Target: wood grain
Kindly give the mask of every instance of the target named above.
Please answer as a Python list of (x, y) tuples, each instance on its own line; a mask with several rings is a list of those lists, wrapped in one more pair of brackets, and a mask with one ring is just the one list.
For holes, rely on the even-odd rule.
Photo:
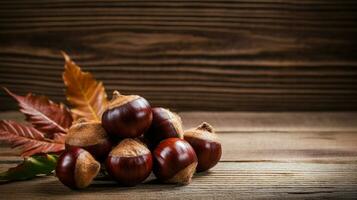
[[(65, 187), (54, 177), (43, 177), (30, 181), (4, 184), (0, 186), (0, 191), (6, 199), (23, 199), (27, 198), (40, 199), (95, 199), (99, 198), (104, 199), (192, 199), (281, 199), (354, 199), (357, 195), (357, 122), (357, 113), (330, 112), (276, 113), (256, 113), (234, 112), (219, 113), (209, 112), (180, 112), (186, 127), (191, 127), (204, 120), (214, 124), (223, 146), (223, 155), (220, 163), (207, 173), (196, 174), (191, 185), (182, 187), (162, 184), (156, 182), (153, 175), (144, 183), (132, 188), (120, 187), (112, 181), (96, 180), (88, 189), (81, 191), (72, 191)], [(0, 172), (15, 165), (21, 160), (5, 147), (0, 147)], [(1, 112), (0, 119), (8, 119), (23, 120), (18, 112)]]
[(215, 168), (208, 173), (196, 175), (190, 185), (182, 187), (171, 185), (164, 185), (158, 183), (152, 179), (145, 183), (138, 186), (129, 188), (121, 187), (110, 181), (97, 181), (87, 189), (82, 191), (74, 191), (69, 189), (64, 186), (54, 177), (45, 177), (30, 181), (13, 183), (0, 186), (0, 192), (8, 199), (25, 199), (29, 198), (40, 199), (86, 199), (90, 200), (95, 199), (137, 199), (242, 199), (321, 199), (352, 199), (356, 197), (357, 193), (357, 176), (356, 172), (357, 168), (356, 164), (347, 165), (343, 164), (294, 163), (265, 163), (257, 162), (245, 163), (223, 162), (218, 164)]
[[(340, 1), (307, 0), (302, 2), (294, 0), (280, 1), (273, 0), (235, 1), (196, 0), (192, 1), (85, 1), (81, 0), (69, 1), (0, 1), (0, 85), (8, 87), (18, 93), (23, 94), (29, 91), (48, 95), (56, 101), (64, 101), (61, 77), (63, 62), (59, 50), (65, 50), (86, 70), (90, 71), (107, 86), (108, 93), (117, 88), (124, 93), (137, 93), (146, 97), (155, 106), (169, 107), (176, 110), (266, 110), (357, 110), (357, 2), (348, 0)], [(0, 110), (10, 110), (17, 106), (1, 92), (0, 97)]]
[[(353, 163), (357, 164), (357, 130), (350, 132), (316, 132), (312, 131), (302, 132), (289, 131), (277, 132), (240, 132), (222, 133), (218, 132), (219, 136), (219, 139), (223, 146), (222, 162), (294, 162), (298, 163), (302, 162), (313, 163)], [(17, 155), (19, 155), (16, 150), (11, 150), (8, 146), (2, 145), (0, 147), (0, 157), (4, 163), (9, 161), (10, 163), (21, 160)]]

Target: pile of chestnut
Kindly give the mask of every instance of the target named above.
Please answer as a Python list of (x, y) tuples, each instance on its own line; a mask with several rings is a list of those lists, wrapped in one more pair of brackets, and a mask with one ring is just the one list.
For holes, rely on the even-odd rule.
[(176, 114), (164, 108), (151, 108), (147, 100), (137, 95), (124, 96), (115, 91), (111, 100), (102, 116), (102, 121), (77, 120), (69, 129), (65, 140), (66, 149), (59, 158), (56, 169), (56, 175), (62, 183), (73, 189), (87, 188), (99, 173), (101, 166), (106, 170), (110, 177), (124, 186), (133, 186), (142, 182), (153, 172), (159, 181), (164, 183), (189, 184), (194, 173), (205, 171), (215, 166), (220, 159), (222, 150), (212, 126), (205, 122), (196, 128), (191, 129), (184, 132), (182, 126), (181, 118)]

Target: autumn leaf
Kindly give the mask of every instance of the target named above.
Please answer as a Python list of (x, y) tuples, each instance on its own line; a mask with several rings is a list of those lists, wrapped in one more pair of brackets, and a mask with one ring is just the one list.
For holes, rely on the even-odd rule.
[(35, 128), (47, 134), (52, 138), (51, 134), (62, 132), (60, 133), (66, 133), (67, 129), (71, 126), (73, 120), (71, 115), (68, 109), (62, 104), (57, 104), (51, 101), (45, 96), (36, 96), (30, 93), (25, 96), (20, 96), (10, 92), (7, 88), (3, 88), (7, 93), (17, 101), (20, 107), (20, 111), (25, 114), (27, 121), (31, 123)]
[(67, 86), (66, 95), (68, 101), (74, 108), (71, 109), (75, 119), (85, 118), (92, 120), (100, 121), (107, 104), (107, 96), (104, 87), (102, 83), (95, 80), (91, 73), (87, 72), (82, 72), (80, 67), (74, 63), (71, 59), (66, 53), (62, 52), (65, 59), (65, 70), (63, 74), (63, 79), (66, 86)]
[(39, 154), (41, 155), (36, 155), (26, 158), (24, 158), (24, 161), (15, 167), (11, 168), (4, 172), (0, 173), (0, 181), (17, 181), (31, 179), (37, 176), (42, 175), (47, 175), (51, 174), (54, 170), (55, 169), (58, 157), (57, 155), (45, 154)]
[(46, 138), (44, 134), (38, 130), (31, 126), (23, 124), (20, 124), (14, 121), (2, 120), (0, 122), (0, 140), (10, 144), (14, 148), (18, 148), (22, 150), (21, 156), (30, 156), (39, 153), (59, 152), (65, 149), (65, 146), (63, 142), (64, 134), (54, 134), (56, 138), (52, 139)]

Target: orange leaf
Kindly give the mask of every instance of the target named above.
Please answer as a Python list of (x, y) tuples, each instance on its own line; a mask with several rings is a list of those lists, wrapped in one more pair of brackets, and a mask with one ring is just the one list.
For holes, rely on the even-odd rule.
[(20, 111), (25, 114), (27, 120), (37, 129), (44, 132), (48, 136), (52, 138), (55, 133), (59, 132), (66, 133), (67, 129), (71, 126), (73, 120), (71, 115), (68, 109), (62, 104), (57, 104), (51, 101), (45, 96), (35, 96), (30, 93), (25, 96), (20, 96), (15, 94), (11, 92), (6, 88), (4, 88), (7, 93), (14, 98), (18, 102), (20, 107)]
[(103, 113), (107, 104), (107, 96), (102, 82), (97, 82), (94, 78), (91, 73), (87, 72), (82, 72), (80, 67), (74, 63), (66, 53), (62, 52), (65, 59), (65, 70), (63, 74), (63, 78), (64, 82), (67, 87), (66, 94), (67, 100), (75, 107), (71, 109), (75, 119), (84, 118), (92, 120), (100, 121)]
[(14, 121), (0, 120), (0, 141), (3, 141), (9, 144), (14, 148), (18, 148), (22, 150), (21, 156), (30, 156), (39, 153), (59, 152), (65, 149), (65, 145), (61, 141), (60, 136), (64, 137), (64, 134), (56, 134), (56, 140), (47, 139), (43, 133), (36, 129), (28, 125), (20, 124)]

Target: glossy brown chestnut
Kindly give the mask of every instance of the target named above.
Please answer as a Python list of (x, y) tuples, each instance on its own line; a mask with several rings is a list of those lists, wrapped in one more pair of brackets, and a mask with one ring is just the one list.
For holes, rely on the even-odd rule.
[(153, 117), (153, 119), (150, 127), (148, 131), (144, 133), (144, 138), (145, 136), (146, 141), (148, 141), (150, 149), (154, 149), (162, 140), (169, 138), (179, 138), (183, 139), (184, 131), (183, 131), (181, 118), (175, 113), (174, 113), (167, 109), (159, 107), (152, 109)]
[(97, 175), (100, 169), (100, 163), (95, 160), (90, 153), (83, 149), (74, 147), (62, 153), (58, 160), (56, 168), (56, 175), (63, 184), (73, 189), (80, 189), (89, 186), (92, 181)]
[(120, 142), (110, 153), (106, 161), (106, 168), (110, 176), (112, 177), (121, 184), (125, 186), (133, 186), (138, 184), (144, 181), (151, 173), (153, 164), (152, 157), (150, 150), (146, 146), (146, 145), (137, 139), (132, 139), (128, 138)]
[(186, 131), (184, 137), (185, 141), (186, 139), (194, 149), (198, 159), (198, 163), (196, 171), (199, 172), (205, 171), (215, 166), (221, 158), (222, 150), (221, 144), (219, 143), (218, 138), (212, 126), (205, 122), (197, 127)]
[(193, 148), (191, 147), (189, 143), (182, 139), (176, 138), (168, 138), (159, 143), (155, 149), (153, 153), (154, 160), (154, 164), (153, 171), (155, 175), (160, 181), (168, 183), (174, 183), (181, 184), (185, 185), (190, 183), (193, 175), (195, 171), (197, 164), (197, 158)]
[(106, 132), (102, 126), (100, 122), (92, 121), (87, 121), (82, 119), (75, 122), (69, 129), (65, 139), (66, 149), (74, 147), (78, 147), (82, 148), (86, 150), (90, 153), (99, 161), (104, 161), (108, 155), (111, 150), (112, 146), (112, 142), (110, 141), (108, 136)]
[(103, 114), (102, 119), (102, 124), (107, 133), (111, 135), (116, 138), (132, 138), (137, 137), (143, 134), (149, 127), (151, 123), (152, 119), (152, 113), (151, 108), (148, 102), (143, 98), (139, 96), (135, 95), (126, 96), (122, 95), (117, 91), (114, 91), (113, 98), (110, 102), (106, 110)]

